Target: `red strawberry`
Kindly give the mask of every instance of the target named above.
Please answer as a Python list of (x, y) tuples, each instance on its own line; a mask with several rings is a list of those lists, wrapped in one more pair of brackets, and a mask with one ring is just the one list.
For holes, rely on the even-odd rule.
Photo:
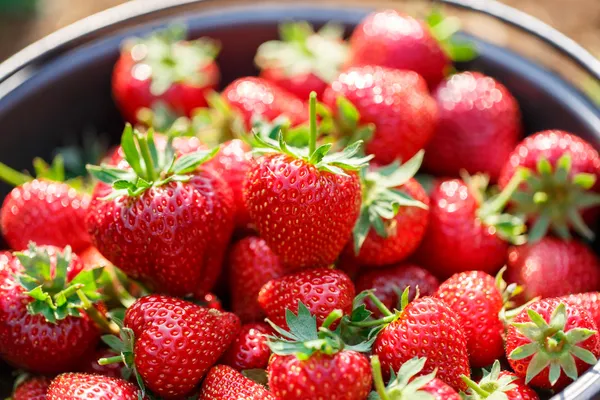
[(133, 123), (138, 121), (140, 109), (152, 108), (160, 103), (179, 115), (191, 115), (193, 109), (207, 106), (205, 96), (218, 85), (220, 74), (214, 59), (220, 47), (211, 39), (203, 38), (192, 41), (185, 41), (186, 31), (178, 28), (170, 28), (153, 34), (145, 38), (132, 38), (125, 42), (119, 59), (115, 65), (112, 78), (112, 89), (114, 98), (126, 121)]
[[(356, 291), (359, 292), (372, 289), (377, 298), (389, 309), (399, 308), (401, 294), (406, 288), (410, 288), (410, 292), (409, 299), (414, 299), (417, 288), (421, 296), (427, 296), (431, 295), (435, 292), (439, 285), (438, 279), (425, 269), (413, 264), (402, 264), (384, 269), (370, 270), (359, 276), (356, 281)], [(373, 312), (375, 316), (380, 317), (382, 315), (372, 302), (368, 298), (364, 300), (369, 311)]]
[(288, 146), (280, 136), (279, 143), (254, 135), (259, 147), (254, 150), (267, 153), (254, 163), (248, 174), (244, 189), (246, 205), (253, 221), (262, 237), (288, 270), (329, 266), (336, 260), (349, 238), (360, 210), (361, 192), (359, 177), (355, 171), (365, 166), (369, 158), (355, 158), (362, 142), (358, 141), (340, 153), (327, 153), (332, 145), (326, 144), (316, 148), (316, 99), (313, 92), (310, 99), (311, 121), (309, 148), (298, 149)]
[(600, 289), (600, 262), (591, 249), (584, 244), (576, 240), (566, 241), (550, 237), (546, 237), (535, 243), (522, 246), (514, 246), (510, 248), (508, 258), (507, 281), (516, 283), (524, 287), (524, 299), (529, 300), (539, 296), (543, 298), (560, 296), (598, 290)]
[(241, 399), (248, 400), (275, 400), (275, 397), (271, 394), (261, 385), (254, 382), (235, 370), (227, 366), (219, 365), (212, 368), (203, 382), (199, 400), (237, 400)]
[(85, 267), (90, 269), (100, 267), (112, 266), (112, 264), (99, 252), (97, 248), (90, 246), (85, 250), (77, 254)]
[(37, 247), (32, 243), (27, 251), (11, 255), (0, 266), (0, 354), (3, 359), (16, 367), (39, 373), (48, 374), (61, 372), (77, 366), (82, 357), (93, 351), (99, 337), (99, 330), (92, 320), (82, 309), (89, 305), (83, 305), (78, 294), (92, 301), (100, 300), (95, 281), (95, 271), (83, 271), (83, 265), (79, 259), (68, 247), (64, 251), (54, 247), (44, 246)]
[(600, 326), (600, 292), (587, 292), (589, 293), (571, 294), (573, 295), (564, 296), (559, 299), (564, 302), (565, 304), (575, 306), (586, 309), (589, 312), (597, 326)]
[(204, 297), (199, 302), (197, 299), (196, 303), (204, 307), (218, 310), (219, 311), (224, 311), (223, 308), (222, 304), (218, 297), (214, 294), (212, 293), (208, 293), (204, 295)]
[(193, 294), (201, 297), (211, 289), (219, 275), (223, 256), (233, 228), (233, 201), (231, 191), (225, 182), (210, 168), (199, 166), (216, 151), (198, 151), (179, 156), (173, 156), (174, 149), (167, 145), (164, 151), (158, 151), (151, 134), (144, 136), (126, 126), (122, 139), (122, 145), (127, 163), (131, 167), (112, 168), (107, 166), (89, 167), (90, 173), (102, 181), (96, 188), (88, 215), (87, 224), (95, 246), (110, 261), (121, 268), (130, 277), (141, 280), (155, 290), (183, 296)]
[(296, 313), (300, 302), (305, 304), (317, 320), (318, 324), (322, 324), (330, 313), (334, 310), (339, 310), (348, 315), (352, 309), (352, 303), (355, 293), (354, 285), (348, 276), (341, 271), (323, 268), (304, 271), (272, 280), (263, 286), (258, 296), (258, 302), (269, 319), (276, 325), (286, 327), (286, 309)]
[(398, 159), (408, 160), (425, 147), (434, 131), (437, 121), (437, 107), (434, 99), (430, 96), (425, 82), (417, 73), (373, 66), (352, 67), (340, 74), (325, 92), (323, 99), (328, 106), (335, 110), (340, 106), (340, 97), (347, 99), (356, 109), (360, 117), (358, 122), (362, 124), (374, 124), (375, 132), (366, 145), (366, 153), (375, 155), (375, 160), (380, 164), (388, 164)]
[(98, 375), (78, 373), (66, 373), (55, 378), (50, 385), (46, 396), (47, 400), (103, 400), (108, 399), (131, 400), (137, 400), (141, 398), (140, 390), (132, 384), (122, 379), (114, 378)]
[(244, 322), (260, 321), (265, 317), (258, 304), (258, 294), (263, 285), (272, 279), (276, 279), (283, 276), (283, 268), (278, 258), (270, 249), (264, 240), (254, 236), (249, 236), (236, 243), (230, 248), (228, 262), (229, 285), (231, 296), (232, 310)]
[(567, 306), (555, 298), (538, 300), (521, 311), (513, 321), (507, 332), (506, 347), (506, 353), (508, 360), (516, 375), (525, 379), (526, 384), (541, 388), (549, 388), (559, 391), (597, 362), (597, 358), (600, 354), (600, 336), (597, 332), (597, 328), (590, 314), (585, 310), (572, 305)]
[(79, 372), (101, 375), (114, 378), (121, 378), (122, 376), (121, 369), (122, 371), (122, 366), (115, 363), (114, 364), (100, 365), (97, 361), (103, 358), (110, 358), (118, 355), (117, 353), (110, 349), (104, 348), (100, 348), (93, 352), (90, 352), (80, 364)]
[(597, 192), (600, 187), (596, 183), (600, 174), (600, 156), (591, 144), (580, 138), (564, 131), (552, 130), (539, 132), (524, 139), (512, 152), (500, 175), (499, 184), (503, 188), (517, 172), (526, 176), (525, 182), (513, 196), (513, 204), (516, 213), (525, 214), (533, 225), (529, 233), (529, 242), (539, 241), (550, 230), (560, 238), (571, 238), (570, 228), (585, 238), (592, 239), (594, 234), (588, 227), (581, 216), (581, 212), (600, 203), (600, 196)]
[(313, 28), (307, 21), (282, 23), (279, 27), (281, 41), (275, 40), (265, 42), (259, 47), (254, 61), (261, 70), (260, 76), (287, 90), (305, 102), (312, 90), (317, 93), (317, 98), (321, 97), (328, 84), (335, 79), (348, 56), (348, 50), (343, 38), (343, 27), (332, 24), (327, 24), (316, 33)]
[(493, 182), (500, 176), (500, 171), (521, 137), (520, 113), (517, 101), (504, 86), (492, 78), (476, 72), (465, 72), (453, 75), (443, 82), (434, 93), (439, 112), (439, 122), (437, 128), (426, 149), (425, 166), (429, 171), (441, 176), (457, 176), (462, 169), (471, 174), (482, 172), (488, 174)]
[(478, 384), (465, 376), (463, 378), (469, 387), (464, 400), (483, 400), (488, 398), (494, 398), (510, 400), (539, 400), (537, 393), (532, 389), (526, 385), (524, 381), (516, 375), (508, 371), (501, 371), (500, 362), (496, 360), (489, 372), (485, 371), (484, 375)]
[(269, 348), (266, 343), (266, 335), (271, 333), (270, 327), (265, 323), (252, 323), (243, 325), (237, 337), (233, 342), (221, 360), (225, 364), (230, 366), (240, 371), (250, 369), (266, 369), (271, 353)]
[(11, 397), (12, 400), (47, 400), (46, 393), (51, 381), (45, 377), (34, 377), (26, 380), (18, 385), (14, 391)]

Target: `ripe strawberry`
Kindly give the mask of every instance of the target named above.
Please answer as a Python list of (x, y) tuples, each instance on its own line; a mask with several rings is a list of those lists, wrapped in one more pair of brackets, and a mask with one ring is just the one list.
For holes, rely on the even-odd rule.
[(218, 297), (214, 294), (212, 293), (208, 293), (204, 295), (204, 296), (200, 301), (196, 300), (197, 304), (207, 308), (215, 309), (219, 311), (224, 311), (223, 308), (222, 304)]
[(492, 78), (476, 72), (464, 72), (453, 75), (440, 84), (433, 95), (437, 102), (439, 113), (439, 121), (437, 128), (426, 149), (425, 168), (437, 175), (448, 176), (457, 176), (462, 169), (471, 174), (482, 172), (488, 174), (492, 181), (496, 181), (504, 164), (517, 144), (522, 132), (518, 102), (504, 86)]
[[(421, 296), (430, 296), (435, 292), (439, 285), (439, 280), (428, 271), (414, 264), (402, 264), (384, 269), (370, 270), (365, 272), (356, 279), (356, 292), (362, 292), (365, 290), (373, 290), (377, 298), (389, 309), (399, 308), (401, 294), (406, 288), (410, 288), (409, 300), (413, 300), (416, 295), (417, 288)], [(370, 311), (377, 317), (381, 317), (382, 315), (373, 303), (368, 298), (364, 301)]]
[(523, 286), (525, 300), (529, 300), (539, 296), (543, 298), (563, 296), (573, 293), (581, 293), (600, 289), (600, 262), (591, 249), (584, 244), (576, 240), (566, 241), (557, 238), (547, 237), (536, 243), (520, 246), (514, 246), (510, 248), (508, 255), (507, 281), (516, 283)]
[(561, 301), (565, 302), (565, 304), (575, 306), (586, 309), (589, 312), (597, 326), (600, 326), (600, 292), (589, 292), (587, 293), (573, 294), (571, 295), (560, 297)]
[(600, 336), (597, 332), (596, 325), (588, 312), (575, 306), (566, 305), (555, 298), (541, 300), (529, 305), (517, 315), (508, 329), (506, 343), (506, 353), (508, 360), (516, 375), (525, 379), (526, 384), (541, 388), (550, 388), (556, 391), (560, 391), (592, 365), (595, 365), (600, 354)]
[(97, 275), (95, 271), (83, 270), (83, 265), (77, 256), (68, 247), (63, 250), (48, 246), (37, 247), (32, 243), (28, 250), (21, 253), (16, 253), (6, 258), (0, 266), (0, 356), (6, 361), (16, 367), (43, 374), (51, 374), (65, 371), (77, 366), (82, 357), (93, 351), (99, 338), (99, 330), (92, 320), (82, 309), (90, 307), (83, 303), (79, 296), (88, 298), (87, 302), (100, 300), (95, 281)]
[(341, 271), (323, 268), (319, 268), (304, 271), (294, 274), (271, 280), (263, 286), (258, 295), (258, 303), (270, 320), (276, 325), (286, 327), (286, 310), (297, 312), (300, 303), (304, 303), (316, 318), (319, 325), (323, 323), (329, 314), (334, 310), (340, 310), (346, 314), (351, 312), (355, 291), (353, 283), (347, 275)]
[(316, 98), (313, 92), (310, 101), (311, 121), (309, 148), (298, 149), (288, 146), (279, 134), (279, 143), (254, 135), (259, 147), (254, 150), (267, 153), (254, 163), (248, 174), (244, 189), (246, 205), (260, 235), (279, 258), (288, 272), (297, 269), (329, 266), (336, 260), (349, 238), (360, 210), (361, 193), (360, 182), (356, 171), (367, 165), (368, 157), (360, 158), (355, 157), (362, 142), (358, 141), (340, 153), (327, 154), (332, 144), (325, 144), (316, 149)]
[(51, 381), (45, 377), (34, 377), (26, 379), (24, 382), (18, 384), (15, 389), (11, 397), (12, 400), (47, 400), (46, 393)]
[(600, 204), (600, 196), (597, 192), (600, 188), (596, 183), (600, 174), (600, 156), (590, 143), (565, 131), (551, 130), (539, 132), (526, 138), (512, 151), (500, 175), (499, 184), (503, 188), (517, 172), (526, 175), (525, 182), (513, 196), (513, 204), (516, 213), (525, 214), (532, 224), (529, 234), (529, 242), (539, 241), (550, 229), (556, 235), (562, 238), (571, 238), (570, 228), (585, 238), (592, 239), (594, 235), (582, 218), (581, 212), (592, 207)]
[(138, 122), (140, 109), (151, 109), (160, 103), (178, 115), (191, 115), (193, 109), (207, 106), (205, 95), (217, 87), (220, 76), (218, 67), (214, 60), (219, 50), (219, 45), (209, 38), (203, 38), (191, 41), (185, 40), (186, 33), (184, 29), (174, 27), (155, 33), (145, 38), (132, 38), (125, 42), (119, 59), (115, 65), (112, 78), (112, 86), (113, 96), (125, 120), (132, 123)]
[(230, 248), (228, 262), (229, 285), (231, 297), (231, 309), (244, 322), (260, 321), (265, 317), (258, 304), (258, 294), (263, 285), (272, 279), (276, 279), (283, 276), (283, 268), (278, 258), (270, 249), (264, 240), (254, 236), (249, 236), (236, 243)]
[(248, 400), (275, 400), (275, 397), (271, 394), (261, 385), (254, 382), (235, 370), (227, 366), (221, 365), (217, 365), (210, 370), (203, 383), (200, 395), (198, 400), (237, 400), (241, 399)]
[(429, 94), (425, 81), (415, 72), (397, 70), (375, 66), (351, 67), (341, 73), (324, 93), (323, 102), (336, 111), (343, 101), (339, 98), (345, 98), (355, 107), (360, 117), (358, 122), (362, 124), (374, 124), (375, 132), (366, 145), (366, 153), (375, 155), (375, 160), (380, 164), (388, 164), (398, 159), (407, 160), (413, 157), (417, 152), (425, 147), (433, 133), (437, 122), (437, 107), (434, 100)]
[(88, 228), (95, 246), (108, 260), (122, 268), (128, 276), (142, 281), (155, 290), (182, 296), (192, 294), (201, 297), (213, 287), (221, 269), (222, 259), (233, 228), (233, 199), (229, 187), (212, 168), (199, 166), (215, 153), (201, 150), (180, 156), (172, 156), (175, 150), (168, 143), (163, 151), (158, 151), (151, 132), (146, 136), (140, 134), (128, 125), (123, 132), (122, 145), (128, 167), (114, 168), (106, 166), (88, 168), (91, 174), (102, 181), (95, 189), (87, 220)]
[(501, 371), (500, 361), (495, 360), (490, 371), (484, 371), (484, 375), (481, 380), (477, 384), (464, 375), (463, 379), (469, 387), (464, 400), (483, 400), (489, 398), (495, 398), (509, 400), (539, 400), (537, 393), (532, 389), (526, 385), (524, 381), (516, 375), (508, 371)]
[(261, 70), (260, 76), (274, 83), (305, 101), (313, 91), (317, 93), (317, 98), (321, 97), (328, 84), (336, 78), (348, 56), (348, 48), (343, 39), (343, 27), (329, 23), (316, 32), (307, 21), (282, 23), (279, 27), (280, 40), (265, 41), (258, 49), (255, 59), (256, 64)]
[(100, 365), (97, 361), (103, 358), (110, 358), (118, 355), (116, 352), (110, 349), (104, 348), (100, 348), (95, 351), (88, 354), (80, 364), (79, 372), (90, 374), (95, 374), (115, 378), (122, 378), (121, 365), (115, 363), (115, 364)]
[(55, 378), (50, 385), (46, 396), (47, 400), (103, 400), (108, 399), (131, 400), (136, 400), (143, 399), (140, 390), (132, 384), (122, 379), (114, 378), (98, 375), (78, 373), (65, 373)]
[(220, 361), (240, 371), (250, 369), (266, 369), (271, 353), (269, 348), (266, 343), (266, 335), (271, 333), (270, 327), (265, 323), (250, 323), (242, 326), (238, 335)]

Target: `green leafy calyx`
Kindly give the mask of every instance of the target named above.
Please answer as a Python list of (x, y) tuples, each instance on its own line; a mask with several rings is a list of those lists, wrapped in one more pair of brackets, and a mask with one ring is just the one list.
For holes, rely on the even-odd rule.
[(468, 388), (467, 392), (463, 397), (467, 400), (481, 400), (485, 399), (494, 400), (510, 400), (506, 393), (507, 392), (517, 388), (517, 386), (514, 382), (518, 378), (512, 374), (505, 374), (501, 377), (500, 375), (501, 371), (500, 361), (495, 360), (490, 371), (484, 370), (484, 375), (478, 384), (463, 374), (460, 378), (467, 384)]
[(431, 32), (434, 37), (440, 44), (442, 48), (451, 60), (457, 62), (464, 62), (472, 60), (477, 57), (477, 51), (473, 42), (462, 40), (457, 40), (455, 34), (461, 29), (459, 17), (446, 17), (438, 8), (430, 13), (426, 19), (426, 22), (429, 27)]
[(369, 400), (389, 400), (404, 399), (427, 400), (433, 400), (436, 398), (427, 391), (422, 390), (424, 386), (431, 382), (435, 377), (437, 370), (423, 376), (417, 376), (423, 369), (427, 360), (424, 358), (414, 358), (404, 363), (400, 368), (397, 374), (392, 371), (391, 379), (386, 387), (384, 383), (381, 370), (381, 365), (378, 356), (372, 356), (371, 361), (374, 384), (376, 391), (370, 395)]

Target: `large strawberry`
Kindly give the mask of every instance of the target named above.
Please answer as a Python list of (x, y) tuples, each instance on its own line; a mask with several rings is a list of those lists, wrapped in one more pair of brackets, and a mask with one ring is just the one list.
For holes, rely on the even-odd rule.
[(47, 400), (46, 394), (48, 387), (52, 381), (45, 377), (33, 377), (27, 379), (24, 381), (17, 384), (13, 393), (11, 397), (12, 400)]
[(87, 224), (95, 246), (112, 263), (119, 266), (132, 278), (141, 280), (155, 290), (183, 296), (190, 294), (203, 295), (213, 287), (221, 269), (222, 259), (233, 228), (233, 201), (231, 191), (221, 177), (211, 169), (200, 165), (215, 153), (201, 150), (176, 157), (169, 140), (163, 152), (158, 150), (151, 131), (146, 136), (134, 131), (128, 124), (123, 133), (121, 145), (128, 165), (121, 168), (88, 166), (90, 173), (102, 181), (96, 187), (88, 215)]
[(343, 38), (343, 27), (331, 23), (324, 26), (316, 33), (313, 28), (308, 22), (289, 22), (283, 23), (279, 26), (280, 40), (267, 41), (259, 47), (254, 61), (261, 70), (260, 76), (289, 91), (304, 101), (313, 90), (320, 99), (328, 84), (336, 78), (347, 59), (348, 50)]
[(537, 393), (523, 382), (525, 381), (510, 371), (501, 370), (500, 362), (496, 359), (490, 371), (484, 371), (484, 375), (478, 383), (463, 375), (463, 379), (469, 388), (464, 396), (465, 400), (479, 400), (492, 399), (515, 400), (539, 400)]
[(332, 144), (326, 144), (316, 147), (316, 95), (312, 92), (310, 100), (310, 132), (308, 148), (295, 148), (286, 144), (280, 133), (278, 143), (255, 135), (260, 147), (254, 149), (265, 154), (256, 161), (249, 172), (244, 189), (246, 203), (252, 219), (262, 237), (288, 270), (329, 266), (336, 260), (349, 238), (360, 211), (361, 191), (359, 178), (355, 171), (367, 165), (368, 157), (361, 158), (355, 157), (362, 142), (357, 142), (338, 153), (329, 153)]
[(28, 250), (5, 257), (0, 265), (0, 356), (14, 366), (38, 373), (48, 374), (61, 372), (77, 367), (81, 358), (94, 351), (101, 332), (84, 309), (88, 309), (90, 315), (96, 316), (100, 313), (89, 303), (100, 299), (96, 282), (98, 271), (85, 270), (79, 258), (68, 247), (63, 250), (53, 247), (36, 246), (32, 243)]
[(241, 371), (251, 369), (266, 369), (271, 353), (269, 348), (266, 343), (266, 336), (272, 332), (269, 326), (265, 323), (250, 323), (242, 326), (238, 335), (232, 343), (227, 351), (222, 357), (221, 362), (234, 368)]
[(522, 132), (518, 102), (504, 86), (492, 78), (476, 72), (464, 72), (453, 75), (440, 84), (433, 95), (438, 103), (439, 121), (437, 128), (426, 149), (425, 168), (437, 175), (446, 176), (457, 176), (462, 169), (471, 174), (483, 172), (489, 175), (492, 181), (497, 181), (500, 171), (518, 142)]
[(275, 400), (275, 397), (270, 393), (261, 385), (252, 381), (237, 371), (227, 366), (221, 365), (217, 365), (209, 371), (202, 385), (202, 388), (198, 400)]
[(134, 123), (140, 119), (140, 110), (152, 109), (160, 103), (178, 115), (190, 115), (193, 109), (207, 106), (205, 95), (218, 85), (220, 76), (218, 67), (214, 60), (219, 50), (218, 44), (211, 39), (203, 38), (191, 41), (185, 41), (186, 31), (177, 26), (157, 32), (145, 38), (131, 38), (124, 43), (120, 57), (114, 67), (112, 79), (112, 90), (114, 98), (126, 121)]
[(595, 365), (600, 354), (600, 336), (597, 332), (597, 327), (589, 313), (585, 310), (571, 305), (566, 305), (556, 298), (538, 300), (526, 307), (513, 321), (507, 332), (506, 347), (506, 354), (512, 368), (519, 377), (525, 378), (526, 384), (541, 388), (551, 388), (557, 391), (561, 390), (591, 366)]
[(437, 124), (437, 107), (434, 100), (429, 94), (425, 81), (416, 72), (397, 70), (375, 66), (351, 67), (342, 72), (326, 91), (322, 100), (331, 108), (339, 111), (344, 105), (344, 98), (354, 105), (359, 115), (358, 124), (373, 124), (376, 129), (366, 146), (366, 153), (375, 155), (375, 160), (380, 164), (388, 164), (398, 159), (405, 161), (409, 159), (426, 146)]
[(521, 246), (514, 246), (510, 248), (508, 255), (508, 267), (506, 277), (509, 282), (515, 282), (523, 287), (525, 300), (529, 300), (539, 296), (543, 298), (550, 297), (555, 297), (585, 292), (600, 290), (600, 261), (597, 256), (588, 246), (576, 240), (566, 241), (551, 237), (545, 237), (538, 242)]
[(541, 131), (526, 138), (512, 151), (500, 175), (499, 186), (505, 187), (515, 174), (525, 172), (527, 177), (524, 183), (512, 197), (515, 212), (525, 214), (532, 224), (529, 234), (529, 242), (539, 241), (550, 230), (556, 235), (565, 239), (571, 237), (571, 229), (587, 239), (592, 239), (594, 235), (580, 214), (585, 210), (600, 204), (600, 196), (597, 192), (600, 187), (596, 183), (600, 174), (600, 157), (597, 150), (588, 142), (568, 132), (556, 130)]
[(263, 239), (253, 236), (249, 236), (232, 245), (229, 251), (227, 272), (229, 276), (229, 283), (232, 310), (244, 322), (250, 322), (262, 320), (265, 316), (258, 304), (258, 294), (263, 285), (271, 280), (283, 277), (283, 269), (278, 257), (273, 253)]
[(590, 292), (584, 293), (574, 294), (562, 297), (559, 299), (569, 305), (577, 306), (585, 309), (589, 312), (597, 326), (600, 326), (600, 292)]
[(50, 384), (46, 397), (47, 400), (103, 400), (108, 399), (131, 400), (138, 400), (147, 399), (141, 393), (140, 389), (131, 383), (119, 378), (113, 378), (99, 375), (78, 373), (68, 373), (57, 376)]

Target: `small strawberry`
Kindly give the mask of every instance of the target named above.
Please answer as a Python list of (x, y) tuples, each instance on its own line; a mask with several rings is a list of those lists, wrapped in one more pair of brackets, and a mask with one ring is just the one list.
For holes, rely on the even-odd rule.
[(271, 394), (261, 385), (254, 382), (235, 370), (227, 366), (221, 365), (216, 365), (208, 373), (203, 383), (200, 395), (198, 400), (275, 400), (275, 397)]
[(319, 325), (323, 323), (329, 314), (334, 310), (340, 310), (346, 314), (351, 313), (355, 290), (354, 285), (348, 276), (341, 271), (323, 268), (319, 268), (304, 271), (294, 274), (271, 280), (262, 287), (258, 296), (258, 303), (270, 320), (277, 325), (286, 327), (286, 311), (297, 312), (300, 303), (304, 303), (316, 318)]
[(222, 357), (221, 362), (234, 368), (239, 371), (251, 369), (266, 369), (271, 353), (269, 348), (266, 343), (266, 335), (272, 333), (270, 327), (265, 323), (250, 323), (242, 326), (238, 335), (232, 343), (227, 351)]
[(482, 400), (486, 399), (511, 400), (539, 400), (537, 393), (532, 389), (526, 385), (524, 381), (516, 375), (508, 371), (501, 371), (500, 361), (495, 360), (490, 371), (484, 371), (484, 375), (480, 381), (476, 383), (466, 376), (462, 377), (469, 388), (464, 400)]
[(356, 171), (367, 165), (368, 157), (361, 158), (355, 157), (362, 142), (357, 142), (338, 153), (329, 153), (332, 144), (326, 144), (316, 147), (316, 96), (312, 92), (310, 100), (310, 139), (308, 148), (295, 148), (286, 144), (280, 134), (277, 142), (254, 135), (259, 147), (253, 150), (266, 154), (256, 160), (248, 174), (244, 189), (246, 205), (260, 235), (279, 258), (287, 270), (329, 266), (335, 261), (347, 243), (360, 210), (361, 191), (359, 178)]
[(233, 201), (231, 190), (219, 175), (210, 168), (201, 165), (216, 152), (200, 150), (179, 156), (174, 155), (175, 150), (169, 141), (162, 152), (158, 150), (151, 131), (145, 136), (134, 130), (128, 125), (123, 132), (122, 147), (128, 165), (117, 168), (106, 166), (88, 166), (90, 173), (101, 181), (96, 187), (86, 222), (95, 246), (109, 261), (123, 269), (126, 274), (134, 279), (138, 279), (154, 289), (183, 296), (193, 294), (201, 297), (211, 289), (219, 275), (223, 256), (233, 228)]
[(98, 375), (78, 373), (65, 373), (55, 378), (50, 385), (46, 397), (47, 400), (103, 400), (108, 399), (131, 400), (138, 400), (147, 399), (141, 393), (139, 389), (132, 384), (122, 379), (114, 378)]
[(229, 285), (231, 296), (231, 309), (244, 322), (260, 321), (265, 317), (258, 303), (258, 294), (263, 285), (271, 280), (283, 277), (283, 268), (278, 258), (270, 249), (263, 239), (253, 236), (249, 236), (232, 245), (229, 251), (228, 262)]
[(532, 224), (528, 237), (530, 242), (537, 242), (550, 230), (556, 235), (564, 239), (571, 238), (571, 228), (584, 238), (591, 239), (595, 236), (582, 217), (581, 212), (600, 204), (600, 196), (597, 192), (600, 187), (596, 183), (600, 174), (600, 156), (592, 145), (579, 137), (564, 131), (550, 130), (539, 132), (526, 138), (512, 151), (500, 175), (499, 184), (503, 188), (516, 173), (524, 173), (527, 178), (521, 187), (513, 195), (512, 202), (516, 213), (525, 214)]
[(426, 149), (425, 168), (435, 174), (443, 176), (457, 176), (462, 169), (473, 175), (482, 172), (489, 175), (491, 180), (495, 182), (510, 154), (518, 143), (522, 132), (518, 102), (504, 86), (492, 78), (476, 72), (464, 72), (453, 75), (440, 84), (433, 95), (437, 102), (439, 113), (439, 121), (437, 128)]
[(47, 400), (46, 394), (48, 387), (52, 381), (45, 377), (33, 377), (25, 380), (24, 382), (16, 383), (16, 387), (10, 399), (13, 400)]
[(115, 351), (105, 348), (100, 348), (95, 351), (88, 354), (80, 364), (79, 372), (106, 376), (114, 378), (122, 378), (122, 369), (121, 365), (115, 363), (115, 364), (100, 365), (97, 361), (103, 358), (110, 358), (118, 355)]
[(506, 353), (508, 360), (516, 375), (525, 379), (526, 384), (541, 388), (549, 388), (559, 391), (597, 362), (597, 358), (600, 354), (600, 336), (597, 332), (596, 325), (588, 312), (575, 306), (568, 306), (555, 298), (540, 300), (529, 305), (517, 315), (508, 329), (506, 341)]
[(512, 246), (508, 253), (508, 267), (506, 277), (509, 282), (514, 282), (524, 287), (524, 300), (529, 300), (539, 296), (543, 298), (554, 297), (599, 290), (600, 286), (600, 262), (597, 256), (588, 246), (576, 240), (566, 241), (557, 238), (547, 237), (535, 243), (522, 246)]
[(600, 326), (600, 292), (590, 292), (586, 293), (573, 294), (566, 296), (561, 297), (558, 299), (566, 303), (564, 304), (580, 307), (585, 309), (589, 312), (597, 326)]
[(219, 45), (211, 39), (205, 38), (189, 41), (185, 40), (186, 32), (178, 26), (156, 32), (145, 38), (131, 38), (124, 43), (120, 57), (114, 67), (112, 79), (112, 91), (116, 102), (125, 120), (132, 123), (138, 122), (141, 109), (151, 109), (159, 103), (163, 104), (178, 115), (190, 115), (193, 109), (207, 106), (205, 95), (217, 87), (220, 76), (219, 70), (214, 60), (219, 50)]
[(373, 124), (376, 129), (366, 145), (366, 153), (375, 155), (377, 163), (385, 165), (399, 159), (408, 160), (425, 147), (433, 133), (437, 122), (437, 107), (434, 100), (429, 94), (425, 81), (416, 72), (397, 70), (375, 66), (351, 67), (341, 73), (325, 92), (323, 98), (324, 103), (337, 112), (339, 118), (342, 115), (346, 100), (354, 106), (359, 115), (358, 124)]
[(196, 303), (204, 307), (214, 309), (220, 311), (224, 311), (223, 308), (222, 304), (220, 300), (215, 294), (211, 293), (208, 293), (204, 295), (204, 296), (200, 301), (196, 300)]
[(256, 65), (261, 69), (260, 76), (272, 82), (293, 94), (304, 101), (312, 91), (317, 92), (317, 98), (321, 97), (328, 84), (336, 78), (348, 56), (348, 48), (343, 39), (344, 30), (342, 26), (329, 23), (316, 32), (307, 21), (282, 23), (279, 27), (280, 40), (267, 41), (258, 48), (255, 60)]

